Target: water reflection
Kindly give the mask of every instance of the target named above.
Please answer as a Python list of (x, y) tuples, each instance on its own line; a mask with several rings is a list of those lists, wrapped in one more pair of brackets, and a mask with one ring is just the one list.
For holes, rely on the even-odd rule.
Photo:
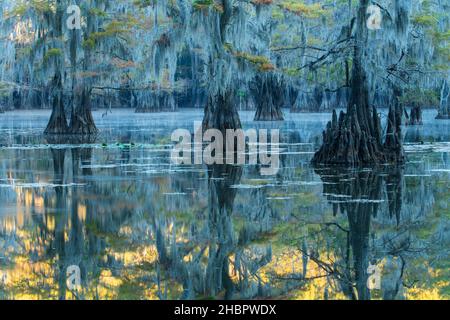
[[(171, 165), (169, 160), (170, 142), (166, 138), (174, 128), (185, 127), (185, 115), (172, 123), (162, 122), (150, 131), (146, 123), (120, 115), (105, 122), (99, 121), (103, 133), (100, 137), (56, 140), (40, 136), (23, 121), (10, 128), (10, 122), (1, 123), (0, 190), (0, 298), (83, 299), (230, 299), (262, 298), (321, 299), (400, 299), (449, 297), (449, 163), (448, 159), (450, 135), (443, 129), (427, 122), (407, 141), (408, 163), (405, 167), (353, 170), (338, 168), (310, 168), (309, 162), (316, 147), (322, 116), (288, 119), (282, 128), (281, 169), (276, 177), (261, 177), (259, 168), (252, 166), (202, 166), (180, 167)], [(82, 290), (74, 291), (68, 288), (66, 270), (71, 264), (81, 267)], [(381, 269), (381, 288), (370, 290), (367, 284), (371, 277), (371, 265)], [(244, 121), (245, 126), (253, 126), (252, 122)]]
[[(318, 171), (324, 183), (324, 194), (332, 205), (334, 215), (341, 214), (346, 215), (348, 222), (348, 231), (342, 227), (338, 228), (345, 232), (347, 237), (345, 255), (342, 259), (346, 261), (345, 267), (342, 271), (335, 265), (333, 269), (344, 292), (351, 299), (369, 300), (371, 296), (368, 284), (370, 274), (368, 274), (370, 265), (377, 265), (381, 257), (371, 257), (372, 251), (370, 242), (371, 238), (371, 228), (372, 220), (377, 218), (378, 214), (388, 213), (389, 219), (396, 220), (397, 226), (400, 224), (402, 201), (403, 168), (396, 167), (380, 171), (371, 169), (360, 171), (351, 171), (344, 169), (327, 169)], [(398, 281), (395, 280), (397, 284), (393, 293), (391, 288), (383, 288), (383, 298), (392, 299), (397, 296), (399, 288)], [(383, 211), (380, 205), (384, 202), (383, 192), (387, 195), (388, 211)], [(388, 259), (402, 258), (400, 250), (392, 253)], [(353, 262), (353, 267), (350, 266), (350, 258)], [(390, 245), (389, 242), (383, 245)]]

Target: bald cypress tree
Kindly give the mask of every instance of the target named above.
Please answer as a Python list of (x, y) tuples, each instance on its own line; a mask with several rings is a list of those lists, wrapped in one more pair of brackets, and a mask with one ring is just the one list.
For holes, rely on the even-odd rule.
[(371, 105), (369, 101), (369, 84), (366, 59), (368, 52), (368, 29), (366, 24), (368, 17), (367, 13), (370, 0), (360, 0), (355, 23), (352, 77), (350, 84), (350, 100), (346, 112), (341, 112), (339, 116), (334, 111), (332, 119), (328, 124), (323, 134), (323, 145), (313, 158), (313, 164), (368, 165), (389, 162), (399, 163), (404, 162), (403, 149), (399, 135), (401, 120), (401, 113), (398, 109), (400, 104), (392, 106), (388, 118), (389, 128), (387, 134), (390, 138), (383, 144), (382, 137), (381, 122), (376, 107)]
[(52, 113), (49, 122), (45, 131), (46, 134), (63, 134), (68, 133), (68, 126), (64, 108), (63, 81), (64, 56), (63, 51), (63, 44), (60, 42), (63, 34), (63, 18), (64, 10), (62, 0), (56, 0), (56, 9), (55, 14), (50, 17), (53, 27), (52, 37), (55, 44), (53, 59), (54, 67), (54, 75), (51, 83), (52, 87)]

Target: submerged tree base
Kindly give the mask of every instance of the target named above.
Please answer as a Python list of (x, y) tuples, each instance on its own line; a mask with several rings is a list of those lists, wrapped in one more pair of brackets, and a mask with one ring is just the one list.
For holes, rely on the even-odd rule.
[(70, 128), (70, 134), (79, 135), (91, 135), (99, 133), (99, 131), (94, 122), (88, 119), (84, 119), (80, 117), (77, 117), (77, 118)]
[[(338, 119), (336, 111), (333, 111), (332, 121), (328, 123), (327, 127), (323, 134), (323, 145), (315, 155), (312, 161), (313, 165), (334, 165), (353, 166), (370, 165), (388, 163), (403, 163), (405, 159), (399, 135), (401, 116), (391, 109), (389, 116), (389, 125), (386, 142), (383, 146), (381, 142), (381, 127), (379, 117), (374, 107), (368, 120), (372, 124), (364, 126), (358, 120), (356, 107), (355, 105), (351, 111), (347, 113), (341, 112)], [(365, 128), (372, 128), (374, 132), (369, 132)]]
[(258, 108), (254, 121), (284, 121), (284, 117), (283, 113), (280, 108), (267, 106), (266, 107)]
[(227, 129), (238, 129), (242, 128), (242, 126), (237, 109), (233, 102), (233, 96), (229, 91), (228, 93), (215, 95), (208, 98), (207, 104), (205, 108), (205, 112), (203, 122), (203, 130), (205, 131), (209, 129), (217, 129), (225, 133)]
[(63, 113), (57, 114), (59, 113), (52, 113), (51, 119), (50, 120), (44, 132), (44, 134), (51, 135), (63, 135), (69, 133), (69, 129), (65, 115)]
[(284, 118), (282, 110), (283, 102), (283, 94), (282, 87), (273, 75), (269, 75), (265, 77), (257, 77), (257, 84), (253, 90), (254, 91), (255, 99), (257, 105), (257, 109), (254, 121), (284, 121)]
[(413, 107), (410, 113), (409, 119), (406, 124), (411, 126), (416, 125), (423, 125), (422, 114), (422, 109), (419, 107)]
[(81, 102), (79, 107), (75, 111), (72, 115), (71, 119), (70, 132), (71, 134), (82, 135), (86, 135), (97, 134), (99, 131), (96, 126), (91, 110), (91, 103), (90, 92), (85, 89), (81, 96)]

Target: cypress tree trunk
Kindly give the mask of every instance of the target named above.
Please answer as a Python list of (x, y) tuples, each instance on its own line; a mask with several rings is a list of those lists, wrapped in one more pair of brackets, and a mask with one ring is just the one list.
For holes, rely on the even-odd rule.
[(220, 23), (211, 31), (214, 36), (214, 47), (212, 56), (209, 59), (208, 68), (209, 78), (210, 82), (214, 84), (209, 89), (203, 122), (203, 130), (212, 129), (220, 130), (225, 133), (226, 129), (238, 129), (242, 127), (235, 102), (235, 92), (230, 84), (225, 83), (226, 79), (217, 79), (217, 74), (222, 74), (232, 58), (229, 53), (225, 52), (224, 47), (226, 43), (226, 29), (233, 13), (232, 2), (229, 0), (222, 0), (223, 12), (219, 13), (220, 15), (219, 19)]
[(56, 10), (53, 35), (58, 44), (57, 46), (62, 52), (54, 57), (55, 69), (55, 73), (52, 82), (52, 113), (48, 124), (45, 131), (45, 134), (64, 134), (68, 133), (68, 126), (64, 108), (63, 82), (62, 75), (62, 69), (64, 65), (64, 58), (62, 46), (59, 42), (62, 36), (63, 10), (60, 0), (56, 2), (57, 7)]
[(203, 130), (216, 129), (224, 132), (228, 129), (238, 129), (242, 127), (238, 112), (235, 104), (234, 103), (234, 95), (232, 90), (230, 90), (225, 93), (221, 93), (214, 95), (210, 95), (206, 104), (203, 122)]
[(445, 80), (441, 90), (440, 105), (437, 118), (435, 119), (450, 119), (450, 98), (449, 100), (450, 92), (450, 88), (447, 80)]
[(44, 134), (67, 134), (69, 129), (68, 126), (64, 108), (63, 88), (61, 76), (61, 71), (57, 70), (52, 82), (54, 91), (52, 95), (52, 113), (48, 124)]
[(255, 98), (257, 106), (257, 109), (254, 121), (283, 121), (284, 117), (282, 112), (283, 96), (282, 88), (277, 82), (277, 81), (273, 75), (265, 75), (256, 78), (255, 93)]
[(71, 104), (71, 123), (75, 116), (77, 100), (80, 97), (76, 94), (78, 85), (77, 76), (77, 54), (78, 42), (81, 37), (78, 30), (72, 30), (70, 33), (70, 52), (69, 56), (70, 60), (72, 77), (72, 84), (71, 91), (72, 89)]
[(404, 111), (403, 107), (399, 100), (401, 93), (399, 87), (394, 87), (393, 91), (394, 93), (394, 101), (389, 110), (386, 137), (384, 145), (385, 153), (388, 162), (395, 163), (403, 163), (405, 159), (405, 155), (403, 147), (401, 128)]
[(422, 116), (422, 109), (420, 105), (416, 103), (412, 108), (410, 113), (408, 122), (405, 124), (410, 125), (423, 125)]
[(75, 111), (72, 115), (70, 132), (73, 134), (81, 134), (86, 135), (99, 133), (95, 124), (94, 119), (92, 115), (91, 108), (91, 96), (89, 88), (83, 87), (80, 99), (79, 104), (75, 109)]
[[(360, 0), (358, 10), (356, 23), (355, 46), (353, 57), (353, 66), (351, 84), (351, 93), (350, 100), (346, 113), (342, 112), (338, 118), (334, 110), (332, 121), (328, 123), (327, 127), (323, 134), (323, 145), (315, 155), (312, 162), (318, 164), (362, 165), (377, 164), (389, 161), (389, 159), (397, 159), (399, 162), (402, 158), (401, 155), (391, 156), (392, 150), (402, 150), (401, 145), (394, 149), (389, 150), (385, 150), (381, 140), (381, 126), (379, 117), (376, 108), (370, 106), (369, 102), (368, 83), (364, 58), (367, 49), (368, 31), (366, 24), (366, 14), (369, 2), (368, 0)], [(393, 126), (391, 130), (398, 129), (398, 126)]]
[[(77, 104), (71, 118), (71, 123), (70, 132), (73, 134), (79, 134), (86, 135), (99, 133), (95, 123), (92, 114), (91, 98), (92, 86), (92, 79), (86, 77), (81, 85), (81, 89), (75, 89), (77, 94), (82, 94), (77, 100)], [(96, 16), (89, 14), (87, 18), (87, 25), (85, 35), (86, 40), (88, 40), (91, 33), (96, 32)], [(86, 45), (84, 53), (83, 71), (87, 73), (90, 69), (92, 64), (91, 57), (93, 49)]]

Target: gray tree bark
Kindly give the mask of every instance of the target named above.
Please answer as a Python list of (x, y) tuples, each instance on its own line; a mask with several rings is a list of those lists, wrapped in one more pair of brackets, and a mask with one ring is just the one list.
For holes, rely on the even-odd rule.
[(256, 78), (256, 82), (254, 92), (257, 109), (254, 121), (283, 121), (284, 118), (282, 110), (283, 102), (283, 89), (281, 84), (277, 80), (274, 75), (263, 75)]
[(447, 79), (444, 82), (441, 90), (440, 105), (438, 112), (438, 115), (436, 119), (450, 119), (450, 98), (449, 100), (450, 92), (450, 88)]
[[(395, 147), (390, 144), (388, 149), (382, 144), (380, 119), (376, 108), (370, 106), (369, 101), (368, 83), (364, 58), (367, 50), (368, 32), (366, 25), (366, 16), (369, 0), (360, 0), (356, 22), (355, 45), (353, 56), (353, 64), (350, 101), (346, 113), (342, 112), (338, 117), (334, 110), (332, 119), (323, 134), (323, 145), (315, 155), (312, 162), (316, 164), (336, 164), (349, 166), (378, 164), (387, 162), (395, 159), (395, 163), (404, 161), (401, 154), (391, 155), (392, 152), (400, 152), (402, 148), (401, 144)], [(390, 130), (395, 131), (399, 129), (396, 118), (388, 120), (394, 123)], [(397, 112), (392, 112), (390, 116), (394, 116)], [(397, 135), (396, 131), (391, 133)]]
[[(64, 134), (68, 133), (68, 126), (64, 108), (63, 82), (62, 75), (62, 71), (64, 64), (64, 58), (63, 54), (54, 56), (55, 72), (52, 82), (52, 113), (48, 124), (45, 130), (45, 134)], [(57, 47), (63, 50), (59, 40), (62, 36), (63, 14), (63, 8), (61, 0), (56, 1), (56, 11), (53, 24), (54, 24), (53, 37), (56, 39)]]

